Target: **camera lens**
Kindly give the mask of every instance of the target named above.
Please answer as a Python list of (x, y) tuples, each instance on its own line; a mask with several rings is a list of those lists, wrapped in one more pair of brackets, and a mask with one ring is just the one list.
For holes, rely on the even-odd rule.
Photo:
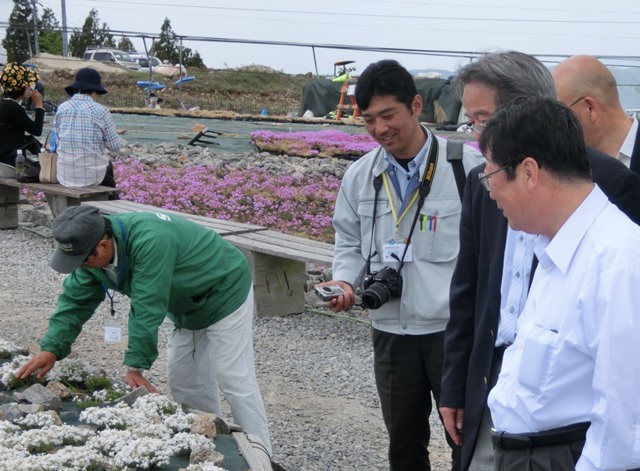
[(370, 309), (378, 309), (390, 299), (390, 291), (387, 285), (379, 282), (374, 282), (363, 292), (361, 298), (363, 307)]

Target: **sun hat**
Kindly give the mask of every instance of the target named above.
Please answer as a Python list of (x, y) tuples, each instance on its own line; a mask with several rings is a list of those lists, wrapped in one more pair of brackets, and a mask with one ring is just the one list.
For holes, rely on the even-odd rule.
[(41, 80), (40, 76), (35, 67), (36, 66), (32, 66), (27, 68), (27, 81), (29, 85), (33, 88), (34, 88), (37, 82)]
[(12, 62), (5, 65), (5, 66), (0, 74), (0, 85), (4, 91), (4, 93), (16, 92), (24, 89), (29, 86), (29, 73), (26, 67), (16, 62)]
[(99, 72), (94, 69), (86, 67), (78, 70), (75, 76), (75, 81), (69, 86), (65, 87), (65, 91), (70, 95), (73, 95), (79, 91), (95, 91), (100, 95), (108, 93), (101, 84), (101, 78)]
[(87, 206), (73, 206), (68, 208), (52, 221), (51, 228), (53, 237), (58, 244), (50, 263), (51, 268), (62, 274), (71, 273), (85, 261), (102, 238), (105, 230), (105, 221), (99, 212), (98, 208)]

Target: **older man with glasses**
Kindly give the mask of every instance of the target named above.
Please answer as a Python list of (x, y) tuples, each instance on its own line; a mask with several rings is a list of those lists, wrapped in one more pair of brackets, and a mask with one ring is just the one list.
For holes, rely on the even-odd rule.
[(627, 115), (621, 105), (616, 80), (612, 73), (604, 64), (594, 57), (585, 55), (577, 55), (564, 60), (552, 72), (559, 100), (569, 106), (576, 115), (583, 129), (586, 144), (619, 160), (633, 171), (640, 174), (640, 126), (637, 119)]
[[(534, 266), (533, 245), (534, 236), (509, 228), (500, 208), (489, 196), (492, 180), (504, 172), (509, 176), (517, 165), (511, 164), (496, 169), (482, 165), (471, 170), (466, 182), (461, 218), (459, 256), (453, 276), (450, 292), (451, 316), (445, 333), (445, 354), (440, 409), (447, 430), (457, 443), (462, 443), (462, 470), (483, 471), (493, 469), (493, 449), (490, 438), (491, 418), (486, 406), (488, 393), (495, 384), (500, 368), (504, 351), (515, 340), (518, 317), (525, 303)], [(462, 69), (454, 82), (462, 96), (462, 100), (474, 134), (478, 137), (498, 108), (523, 95), (556, 98), (554, 84), (548, 69), (534, 57), (513, 51), (485, 55)], [(640, 179), (618, 162), (596, 151), (587, 149), (594, 180), (611, 200), (636, 223), (640, 222)]]
[(540, 266), (533, 278), (528, 298), (518, 323), (518, 333), (512, 346), (506, 349), (497, 384), (490, 392), (488, 402), (495, 430), (491, 431), (496, 471), (576, 471), (623, 470), (640, 465), (640, 444), (637, 439), (639, 427), (637, 416), (640, 411), (640, 376), (633, 373), (640, 350), (637, 335), (640, 274), (640, 228), (612, 204), (592, 179), (581, 127), (572, 111), (555, 99), (536, 97), (520, 97), (497, 111), (481, 135), (480, 147), (487, 158), (487, 168), (493, 172), (490, 195), (502, 210), (511, 228), (537, 234), (534, 250)]

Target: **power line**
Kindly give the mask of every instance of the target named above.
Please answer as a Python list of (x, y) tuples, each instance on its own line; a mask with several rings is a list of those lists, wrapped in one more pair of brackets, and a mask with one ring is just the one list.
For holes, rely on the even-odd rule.
[[(503, 5), (490, 5), (486, 1), (473, 3), (445, 3), (418, 1), (416, 2), (393, 0), (351, 0), (364, 3), (377, 3), (397, 5), (399, 4), (414, 5), (420, 5), (432, 7), (435, 6), (472, 8), (481, 9), (485, 12), (487, 9), (513, 10), (530, 11), (553, 12), (553, 13), (564, 12), (575, 14), (575, 9), (548, 8), (515, 6), (511, 5), (507, 7)], [(611, 14), (617, 14), (624, 15), (633, 14), (640, 15), (640, 11), (629, 12), (629, 11), (594, 10), (581, 9), (580, 13)]]
[[(313, 43), (249, 39), (183, 35), (176, 34), (176, 38), (184, 41), (229, 43), (250, 45), (262, 45), (319, 49), (349, 50), (363, 52), (370, 52), (396, 54), (419, 55), (456, 58), (472, 59), (482, 56), (482, 52), (466, 50), (425, 49), (411, 48), (401, 48), (366, 46), (347, 44)], [(109, 30), (109, 33), (115, 36), (126, 36), (130, 38), (141, 38), (158, 39), (161, 34), (132, 31), (118, 30)], [(606, 65), (615, 65), (605, 63), (611, 61), (640, 62), (640, 56), (600, 55), (594, 55)], [(542, 54), (530, 53), (545, 63), (557, 63), (561, 61), (554, 58), (568, 58), (568, 54)], [(628, 64), (614, 64), (618, 67), (627, 67), (638, 68), (640, 64), (632, 63)], [(0, 22), (0, 27), (8, 25), (8, 22)], [(28, 24), (20, 27), (28, 30)], [(63, 31), (63, 28), (55, 28), (56, 31)], [(74, 31), (72, 28), (66, 31)]]
[[(230, 11), (264, 13), (291, 14), (300, 14), (318, 16), (346, 17), (395, 19), (428, 20), (438, 20), (503, 22), (526, 23), (567, 24), (603, 24), (626, 25), (635, 25), (640, 24), (640, 21), (616, 20), (605, 20), (601, 18), (590, 20), (582, 20), (572, 19), (568, 20), (550, 19), (551, 18), (537, 19), (527, 18), (523, 19), (515, 18), (468, 17), (454, 16), (422, 16), (413, 14), (403, 15), (380, 14), (359, 12), (355, 13), (329, 11), (298, 10), (254, 8), (228, 7), (168, 3), (154, 2), (153, 6), (174, 7), (182, 9), (200, 9), (218, 11)], [(131, 2), (127, 0), (94, 0), (94, 3), (119, 4), (152, 6), (151, 4), (136, 2)]]

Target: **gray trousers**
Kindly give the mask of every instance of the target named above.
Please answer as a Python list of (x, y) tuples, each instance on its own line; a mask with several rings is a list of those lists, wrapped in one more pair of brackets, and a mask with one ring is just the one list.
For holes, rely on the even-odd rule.
[(506, 450), (499, 447), (495, 448), (495, 471), (520, 471), (524, 470), (533, 471), (574, 471), (576, 463), (581, 455), (585, 442), (582, 440), (568, 444), (545, 447), (541, 447), (529, 448), (521, 450)]
[(485, 405), (484, 411), (474, 450), (469, 466), (469, 471), (493, 471), (495, 466), (494, 461), (494, 449), (491, 440), (491, 430), (492, 424), (489, 407)]

